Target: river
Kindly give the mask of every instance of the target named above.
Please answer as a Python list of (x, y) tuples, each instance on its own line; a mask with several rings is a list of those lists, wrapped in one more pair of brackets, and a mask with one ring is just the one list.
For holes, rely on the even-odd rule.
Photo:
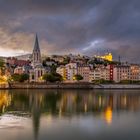
[(0, 90), (0, 140), (95, 140), (140, 140), (140, 90), (45, 90)]

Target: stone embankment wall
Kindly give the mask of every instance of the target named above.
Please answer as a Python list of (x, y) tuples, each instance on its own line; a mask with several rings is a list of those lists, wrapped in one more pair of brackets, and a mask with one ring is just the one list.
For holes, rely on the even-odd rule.
[(7, 84), (0, 84), (0, 89), (9, 89), (9, 85)]
[(42, 83), (38, 83), (34, 84), (36, 83), (32, 84), (21, 84), (17, 83), (19, 84), (11, 84), (11, 88), (14, 89), (90, 89), (94, 88), (90, 85), (92, 84), (87, 83), (89, 84), (84, 83), (86, 84), (76, 83), (69, 83), (63, 84), (65, 83), (57, 84), (50, 84)]
[(139, 84), (135, 85), (137, 84), (102, 84), (100, 85), (94, 85), (93, 88), (96, 89), (140, 89), (140, 85)]
[(12, 89), (140, 89), (140, 85), (136, 85), (134, 84), (130, 85), (118, 84), (100, 84), (96, 85), (89, 83), (68, 83), (54, 84), (38, 83), (30, 84), (26, 83), (22, 84), (18, 83), (16, 84), (11, 84), (9, 88)]

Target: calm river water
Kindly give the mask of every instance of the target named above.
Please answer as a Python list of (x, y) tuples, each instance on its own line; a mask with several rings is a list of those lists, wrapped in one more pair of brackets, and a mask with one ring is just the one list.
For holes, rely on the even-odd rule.
[(75, 90), (8, 90), (0, 90), (0, 140), (140, 140), (140, 90)]

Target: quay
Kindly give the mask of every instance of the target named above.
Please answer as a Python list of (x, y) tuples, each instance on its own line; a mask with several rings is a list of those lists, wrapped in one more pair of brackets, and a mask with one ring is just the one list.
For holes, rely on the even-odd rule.
[(0, 85), (0, 89), (140, 89), (140, 84), (100, 84), (84, 83), (46, 83), (48, 84), (44, 83), (11, 83), (13, 84), (8, 85), (10, 84), (4, 84)]

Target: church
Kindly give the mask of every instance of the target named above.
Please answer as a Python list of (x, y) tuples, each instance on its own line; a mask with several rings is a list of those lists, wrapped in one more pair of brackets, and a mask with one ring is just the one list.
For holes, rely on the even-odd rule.
[(42, 76), (46, 73), (46, 69), (43, 67), (41, 57), (41, 53), (39, 45), (38, 37), (36, 34), (35, 42), (32, 54), (32, 60), (31, 65), (32, 67), (29, 72), (29, 78), (30, 82), (43, 82)]

